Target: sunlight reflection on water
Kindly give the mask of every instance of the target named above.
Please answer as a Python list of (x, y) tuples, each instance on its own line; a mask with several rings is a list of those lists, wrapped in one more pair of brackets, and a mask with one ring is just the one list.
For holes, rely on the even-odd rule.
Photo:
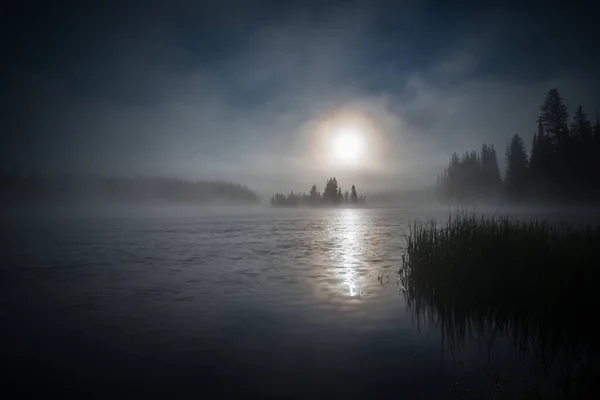
[(403, 242), (397, 238), (390, 240), (392, 230), (401, 231), (399, 221), (388, 221), (377, 215), (379, 211), (367, 211), (359, 208), (342, 208), (333, 210), (324, 210), (321, 217), (327, 218), (311, 226), (311, 243), (307, 253), (309, 256), (302, 259), (310, 270), (310, 285), (314, 287), (319, 299), (330, 305), (340, 306), (342, 310), (349, 306), (352, 310), (361, 303), (386, 295), (377, 277), (380, 272), (397, 268), (403, 246)]
[(340, 218), (340, 228), (342, 234), (339, 236), (341, 241), (340, 260), (340, 265), (337, 267), (342, 270), (343, 280), (343, 286), (348, 288), (346, 294), (352, 297), (360, 296), (362, 292), (359, 281), (357, 269), (360, 265), (364, 254), (360, 238), (363, 225), (359, 213), (354, 209), (343, 209)]

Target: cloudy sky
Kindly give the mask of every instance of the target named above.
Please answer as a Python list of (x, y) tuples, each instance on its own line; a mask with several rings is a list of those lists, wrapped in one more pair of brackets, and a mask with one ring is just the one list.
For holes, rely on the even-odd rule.
[[(332, 174), (345, 183), (352, 181), (368, 189), (422, 187), (431, 184), (452, 153), (480, 147), (484, 141), (494, 143), (502, 156), (509, 137), (517, 132), (530, 144), (540, 104), (547, 89), (558, 87), (571, 110), (581, 103), (592, 118), (600, 104), (598, 12), (591, 4), (572, 2), (560, 9), (546, 5), (527, 6), (522, 1), (476, 2), (396, 1), (254, 1), (248, 0), (166, 1), (139, 2), (16, 2), (2, 11), (3, 72), (0, 159), (20, 167), (48, 171), (98, 172), (123, 175), (163, 175), (197, 179), (222, 179), (241, 182), (261, 190), (301, 189)], [(366, 150), (357, 164), (327, 162), (326, 125), (330, 120), (365, 123)]]

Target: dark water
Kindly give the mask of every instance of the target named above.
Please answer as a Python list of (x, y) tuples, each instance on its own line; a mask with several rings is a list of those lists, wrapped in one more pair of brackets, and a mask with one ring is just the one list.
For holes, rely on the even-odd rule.
[(394, 276), (400, 266), (408, 224), (416, 217), (446, 217), (446, 211), (402, 210), (398, 209), (240, 210), (151, 208), (147, 209), (25, 214), (3, 217), (1, 291), (2, 379), (27, 390), (43, 390), (96, 395), (128, 393), (135, 395), (222, 397), (228, 395), (294, 397), (337, 397), (408, 396), (412, 398), (479, 398), (497, 393), (500, 379), (507, 390), (535, 380), (531, 360), (512, 349), (507, 340), (496, 338), (491, 346), (485, 335), (472, 338), (462, 349), (447, 350), (440, 329), (410, 314)]

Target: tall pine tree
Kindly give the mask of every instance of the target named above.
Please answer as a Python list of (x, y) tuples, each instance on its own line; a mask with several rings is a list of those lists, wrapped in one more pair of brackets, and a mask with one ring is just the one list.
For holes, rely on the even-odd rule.
[(542, 114), (540, 116), (544, 130), (547, 133), (554, 144), (565, 140), (568, 136), (568, 122), (569, 116), (567, 107), (564, 103), (558, 89), (552, 89), (547, 92), (544, 102), (540, 108)]
[(546, 95), (544, 102), (540, 108), (541, 112), (540, 117), (544, 131), (548, 139), (544, 163), (544, 168), (546, 192), (553, 197), (557, 197), (564, 200), (570, 194), (572, 183), (570, 179), (573, 175), (572, 166), (572, 142), (570, 138), (568, 124), (569, 116), (567, 107), (564, 103), (560, 94), (557, 89), (551, 89)]
[(570, 172), (571, 176), (569, 180), (571, 188), (570, 192), (571, 198), (583, 199), (588, 198), (593, 191), (593, 187), (595, 183), (595, 173), (594, 169), (595, 165), (592, 135), (592, 127), (580, 104), (573, 115), (573, 120), (570, 125), (571, 133), (571, 139), (569, 149), (569, 157)]

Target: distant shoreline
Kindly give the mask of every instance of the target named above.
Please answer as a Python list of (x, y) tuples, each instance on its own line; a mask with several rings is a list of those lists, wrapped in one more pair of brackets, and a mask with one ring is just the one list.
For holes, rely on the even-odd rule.
[(35, 174), (24, 175), (15, 170), (6, 169), (0, 172), (0, 204), (7, 205), (13, 204), (20, 205), (84, 203), (110, 203), (137, 204), (166, 202), (167, 203), (200, 204), (214, 203), (225, 204), (260, 204), (260, 197), (246, 185), (222, 181), (189, 181), (175, 178), (157, 177), (137, 177), (133, 178), (77, 175), (71, 176), (46, 176)]

